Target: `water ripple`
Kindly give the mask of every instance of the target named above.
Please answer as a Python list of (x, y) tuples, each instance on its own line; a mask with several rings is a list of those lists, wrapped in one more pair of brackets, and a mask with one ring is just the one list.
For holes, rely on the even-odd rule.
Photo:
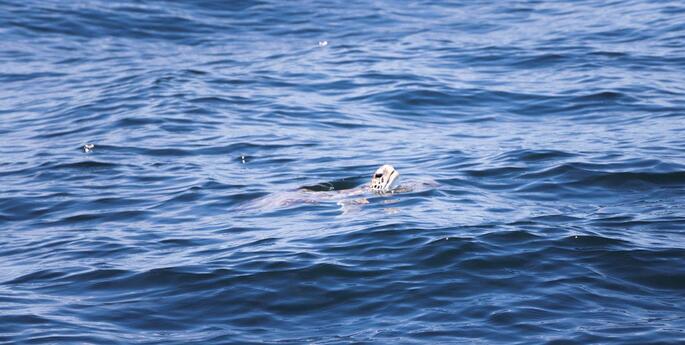
[[(576, 344), (599, 343), (682, 343), (684, 337), (685, 159), (683, 7), (679, 1), (557, 2), (366, 2), (288, 4), (271, 1), (111, 2), (96, 0), (69, 2), (0, 0), (0, 143), (0, 222), (4, 231), (0, 244), (0, 343), (242, 343), (249, 344), (434, 343)], [(398, 168), (402, 188), (396, 193), (376, 194), (363, 190), (377, 166), (388, 163)]]

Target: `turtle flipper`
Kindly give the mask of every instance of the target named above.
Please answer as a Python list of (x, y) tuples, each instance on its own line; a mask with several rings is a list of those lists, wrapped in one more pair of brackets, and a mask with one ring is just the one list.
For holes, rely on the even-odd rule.
[(342, 200), (336, 203), (341, 207), (342, 214), (347, 214), (351, 212), (357, 212), (361, 209), (362, 205), (367, 204), (369, 203), (368, 199), (364, 198), (359, 198), (361, 199), (346, 200)]

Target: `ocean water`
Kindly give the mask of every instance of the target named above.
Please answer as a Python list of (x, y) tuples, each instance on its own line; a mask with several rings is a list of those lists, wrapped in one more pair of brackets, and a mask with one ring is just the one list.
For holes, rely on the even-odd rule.
[[(681, 1), (304, 1), (70, 1), (0, 0), (0, 342), (34, 344), (447, 344), (685, 344), (685, 4)], [(407, 190), (377, 195), (360, 189), (380, 164), (395, 165)]]

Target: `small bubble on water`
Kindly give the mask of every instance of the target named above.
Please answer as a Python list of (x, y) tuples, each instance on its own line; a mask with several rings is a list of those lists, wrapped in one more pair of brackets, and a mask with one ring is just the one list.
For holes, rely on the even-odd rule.
[(88, 143), (83, 146), (83, 150), (85, 153), (89, 153), (93, 151), (96, 145)]
[(328, 45), (328, 41), (324, 40), (323, 41), (319, 41), (318, 43), (319, 47), (324, 47)]

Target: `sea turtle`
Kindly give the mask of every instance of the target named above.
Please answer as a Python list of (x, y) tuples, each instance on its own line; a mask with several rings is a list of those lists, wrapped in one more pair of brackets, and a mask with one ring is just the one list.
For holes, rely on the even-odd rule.
[[(398, 193), (413, 191), (417, 189), (424, 189), (428, 186), (433, 186), (434, 182), (424, 182), (416, 184), (399, 184), (398, 179), (400, 175), (392, 165), (386, 164), (379, 167), (373, 174), (369, 183), (355, 188), (351, 188), (349, 179), (320, 183), (313, 185), (303, 186), (294, 191), (273, 193), (252, 201), (246, 208), (251, 209), (267, 210), (277, 208), (283, 208), (307, 204), (317, 204), (334, 202), (341, 207), (342, 212), (346, 213), (368, 203), (371, 196), (386, 196)], [(384, 199), (383, 203), (393, 203), (397, 200)]]

